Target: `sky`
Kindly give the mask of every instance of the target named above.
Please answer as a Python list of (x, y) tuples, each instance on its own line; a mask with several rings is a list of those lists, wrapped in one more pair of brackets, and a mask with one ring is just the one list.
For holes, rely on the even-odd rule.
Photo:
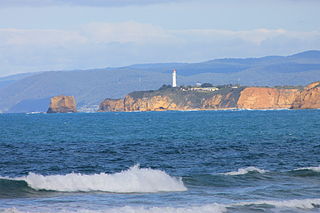
[(43, 71), (84, 69), (125, 66), (130, 64), (176, 62), (199, 62), (219, 58), (244, 57), (258, 57), (270, 55), (288, 55), (307, 50), (320, 49), (320, 0), (314, 0), (0, 0), (0, 77), (19, 73)]

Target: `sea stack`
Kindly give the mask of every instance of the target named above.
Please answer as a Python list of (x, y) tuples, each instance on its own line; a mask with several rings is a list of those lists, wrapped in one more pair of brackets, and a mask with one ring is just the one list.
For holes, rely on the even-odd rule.
[(56, 96), (51, 98), (50, 103), (49, 109), (48, 109), (47, 113), (66, 113), (77, 112), (76, 106), (76, 102), (74, 96), (67, 96), (59, 95), (61, 96)]

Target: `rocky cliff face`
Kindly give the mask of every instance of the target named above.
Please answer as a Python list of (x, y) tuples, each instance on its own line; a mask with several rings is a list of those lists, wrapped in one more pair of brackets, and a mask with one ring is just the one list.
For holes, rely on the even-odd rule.
[(101, 103), (100, 103), (99, 107), (99, 111), (102, 112), (107, 111), (118, 112), (125, 111), (124, 108), (124, 103), (122, 99), (106, 99)]
[(251, 87), (244, 89), (241, 93), (241, 94), (237, 104), (239, 109), (287, 109), (291, 108), (292, 104), (296, 98), (297, 92), (300, 90), (296, 89), (286, 89), (266, 88)]
[(47, 113), (64, 113), (73, 112), (77, 112), (76, 106), (76, 102), (74, 97), (72, 96), (66, 96), (60, 95), (62, 96), (56, 96), (51, 98), (50, 103), (49, 109), (48, 109)]
[(177, 106), (170, 97), (157, 95), (149, 98), (141, 98), (135, 99), (130, 96), (126, 96), (124, 100), (124, 105), (125, 111), (154, 111), (175, 110), (182, 110), (185, 108), (182, 106)]
[(101, 103), (99, 111), (153, 111), (176, 110), (208, 110), (231, 109), (311, 109), (320, 108), (320, 82), (317, 82), (310, 84), (303, 89), (284, 89), (274, 88), (252, 87), (233, 89), (222, 89), (218, 91), (209, 93), (185, 91), (180, 89), (161, 91), (155, 91), (137, 92), (131, 93), (124, 98), (115, 100), (107, 99)]
[(305, 87), (304, 90), (299, 92), (296, 96), (296, 98), (293, 103), (291, 108), (294, 109), (320, 109), (320, 80), (319, 82), (315, 82)]
[(135, 92), (128, 95), (123, 99), (114, 99), (116, 100), (107, 99), (100, 104), (99, 111), (155, 111), (178, 110), (180, 111), (185, 110), (211, 110), (232, 108), (236, 108), (236, 104), (240, 94), (241, 89), (231, 89), (223, 90), (223, 92), (211, 92), (207, 93), (203, 92), (185, 91), (178, 89), (170, 89), (172, 90), (161, 91), (157, 91)]

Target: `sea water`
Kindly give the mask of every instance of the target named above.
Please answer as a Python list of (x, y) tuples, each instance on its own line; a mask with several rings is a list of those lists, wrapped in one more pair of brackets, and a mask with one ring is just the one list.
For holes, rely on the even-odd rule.
[(56, 114), (0, 114), (0, 212), (62, 212), (153, 213), (171, 213), (274, 212), (320, 212), (320, 110), (283, 110), (281, 111), (222, 111), (166, 112), (98, 113)]

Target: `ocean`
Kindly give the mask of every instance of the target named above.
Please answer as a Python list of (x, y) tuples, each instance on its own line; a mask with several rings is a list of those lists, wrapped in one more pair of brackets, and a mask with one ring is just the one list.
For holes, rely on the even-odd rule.
[(11, 213), (54, 213), (80, 212), (89, 213), (209, 213), (300, 212), (320, 212), (320, 110), (281, 110), (253, 111), (201, 111), (179, 112), (172, 111), (162, 112), (46, 114), (0, 114), (0, 212)]

